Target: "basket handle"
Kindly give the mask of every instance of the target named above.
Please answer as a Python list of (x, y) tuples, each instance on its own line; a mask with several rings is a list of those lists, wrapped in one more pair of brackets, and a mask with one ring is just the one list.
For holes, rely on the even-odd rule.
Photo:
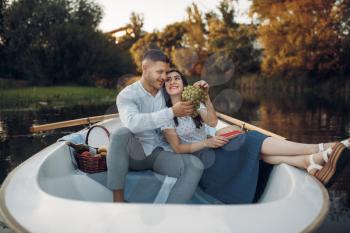
[(92, 130), (93, 129), (97, 127), (103, 129), (106, 133), (108, 137), (109, 138), (110, 138), (110, 134), (107, 128), (101, 125), (95, 125), (91, 127), (90, 127), (87, 133), (85, 143), (87, 145), (89, 145), (88, 142), (89, 137), (90, 133)]

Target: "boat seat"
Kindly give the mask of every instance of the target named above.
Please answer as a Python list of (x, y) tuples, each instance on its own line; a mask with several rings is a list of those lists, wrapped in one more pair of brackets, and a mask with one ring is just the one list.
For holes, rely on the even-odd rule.
[[(165, 203), (172, 188), (176, 181), (176, 178), (164, 176), (156, 173), (150, 170), (144, 171), (131, 171), (127, 174), (125, 186), (125, 199), (130, 202), (145, 203)], [(54, 187), (50, 188), (50, 190), (55, 189), (55, 194), (62, 195), (62, 197), (94, 201), (109, 201), (110, 197), (105, 194), (101, 196), (101, 193), (106, 193), (100, 187), (96, 187), (100, 194), (92, 194), (87, 187), (89, 182), (83, 177), (78, 177), (82, 176), (88, 177), (100, 184), (105, 188), (107, 188), (107, 172), (91, 173), (93, 174), (86, 173), (79, 170), (73, 155), (73, 150), (69, 148), (70, 156), (69, 161), (63, 162), (68, 164), (64, 166), (74, 167), (74, 179), (67, 178), (66, 184), (70, 183), (75, 179), (75, 184), (69, 184), (73, 186), (79, 186), (79, 193), (72, 191), (68, 196), (67, 193), (62, 193)], [(193, 204), (221, 204), (223, 203), (207, 194), (198, 187), (192, 198), (188, 203)], [(74, 134), (66, 135), (57, 141), (70, 141), (77, 144), (85, 142), (85, 135), (80, 133), (72, 133)], [(52, 158), (60, 159), (64, 157), (63, 155), (58, 157), (54, 156)], [(70, 190), (77, 190), (77, 188), (70, 187)], [(88, 185), (97, 185), (92, 183)], [(100, 195), (101, 198), (97, 197)]]
[[(124, 192), (125, 198), (128, 202), (145, 203), (164, 203), (166, 200), (170, 191), (173, 186), (172, 180), (168, 186), (166, 179), (170, 177), (168, 177), (161, 175), (150, 170), (144, 171), (131, 171), (127, 173), (126, 179), (125, 188)], [(199, 187), (196, 190), (196, 191), (191, 200), (188, 201), (188, 204), (221, 204), (223, 203), (207, 194)], [(86, 173), (84, 174), (106, 187), (107, 176), (107, 172), (101, 172), (90, 174)], [(174, 181), (176, 181), (176, 178), (170, 178)]]

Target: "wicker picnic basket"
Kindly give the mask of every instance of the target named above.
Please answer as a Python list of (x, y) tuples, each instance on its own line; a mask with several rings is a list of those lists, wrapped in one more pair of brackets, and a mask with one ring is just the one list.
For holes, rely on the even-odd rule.
[[(97, 154), (94, 156), (84, 156), (81, 154), (75, 153), (75, 157), (78, 164), (78, 168), (83, 171), (87, 173), (93, 173), (102, 172), (107, 170), (106, 160), (106, 156), (100, 155), (101, 154)], [(95, 125), (90, 128), (89, 129), (86, 136), (85, 144), (89, 146), (89, 137), (92, 130), (96, 128), (100, 128), (104, 130), (108, 137), (109, 139), (110, 135), (108, 129), (103, 126), (99, 125)], [(97, 148), (91, 147), (93, 150), (97, 150)]]

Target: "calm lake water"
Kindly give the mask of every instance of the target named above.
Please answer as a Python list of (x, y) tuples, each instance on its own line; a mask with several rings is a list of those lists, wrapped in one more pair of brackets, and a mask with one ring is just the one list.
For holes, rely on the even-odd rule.
[[(242, 93), (229, 89), (217, 93), (213, 99), (217, 110), (237, 118), (248, 122), (288, 138), (290, 140), (308, 143), (314, 143), (339, 140), (350, 136), (350, 101), (348, 96), (336, 99), (327, 99), (311, 95), (297, 96), (286, 96), (279, 93), (262, 94)], [(79, 106), (61, 109), (45, 108), (37, 111), (22, 109), (0, 109), (0, 185), (11, 170), (37, 152), (54, 142), (61, 137), (82, 128), (82, 127), (69, 128), (53, 131), (43, 134), (29, 134), (29, 127), (34, 123), (40, 124), (97, 115), (109, 114), (117, 111), (112, 102), (111, 105), (95, 106)], [(331, 200), (331, 208), (328, 216), (318, 232), (350, 232), (350, 164), (347, 164), (345, 170), (334, 185), (328, 189)], [(0, 224), (0, 233), (2, 227)]]

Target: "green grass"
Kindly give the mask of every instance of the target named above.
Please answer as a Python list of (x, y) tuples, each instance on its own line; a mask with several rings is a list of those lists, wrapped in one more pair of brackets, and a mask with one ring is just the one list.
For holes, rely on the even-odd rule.
[(57, 86), (55, 87), (31, 87), (15, 89), (5, 90), (0, 90), (0, 110), (9, 109), (20, 109), (27, 108), (25, 109), (52, 108), (58, 108), (77, 105), (84, 105), (114, 103), (117, 94), (116, 90), (102, 88), (71, 86)]

